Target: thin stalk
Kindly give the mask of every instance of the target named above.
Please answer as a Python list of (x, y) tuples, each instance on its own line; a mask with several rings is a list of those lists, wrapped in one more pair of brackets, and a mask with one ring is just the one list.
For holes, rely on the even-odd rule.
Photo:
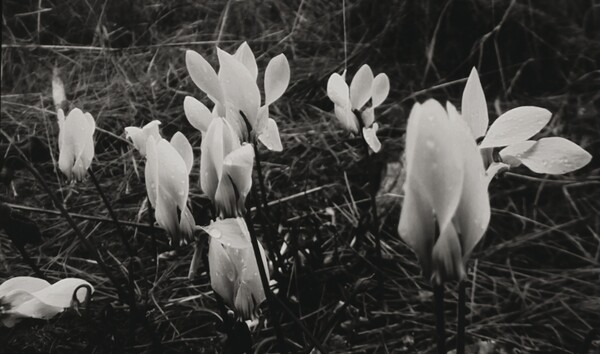
[(105, 205), (107, 210), (117, 229), (117, 231), (125, 248), (127, 252), (131, 258), (137, 257), (137, 252), (132, 248), (120, 223), (115, 212), (114, 211), (111, 204), (106, 195), (103, 191), (92, 169), (89, 167), (88, 172), (89, 176), (100, 196)]
[(457, 354), (465, 354), (465, 335), (466, 319), (465, 315), (466, 311), (466, 307), (465, 303), (466, 301), (465, 286), (465, 281), (461, 280), (458, 286), (458, 302), (457, 315), (458, 319), (457, 328)]
[(37, 180), (59, 210), (67, 222), (73, 230), (76, 236), (99, 266), (104, 273), (109, 279), (116, 289), (119, 299), (130, 306), (133, 315), (140, 320), (147, 332), (151, 335), (155, 348), (160, 348), (160, 340), (155, 334), (144, 314), (138, 310), (133, 294), (128, 293), (117, 280), (103, 260), (97, 248), (85, 237), (64, 206), (61, 201), (57, 198), (52, 190), (45, 180), (35, 167), (27, 158), (24, 152), (16, 145), (11, 137), (1, 129), (0, 131), (19, 154), (24, 165), (31, 174)]
[(377, 296), (380, 301), (384, 300), (384, 284), (383, 275), (381, 270), (382, 262), (382, 256), (380, 235), (378, 221), (379, 223), (378, 211), (376, 199), (377, 189), (376, 191), (377, 175), (375, 171), (376, 166), (374, 166), (372, 158), (370, 158), (370, 149), (363, 134), (364, 123), (359, 114), (355, 114), (359, 122), (360, 137), (365, 151), (365, 156), (368, 166), (370, 206), (371, 219), (370, 222), (370, 231), (375, 237), (375, 246), (376, 258), (375, 263), (376, 267), (377, 287)]
[(434, 310), (436, 322), (436, 330), (437, 350), (438, 354), (446, 354), (445, 342), (446, 340), (445, 328), (444, 309), (444, 284), (443, 283), (439, 284), (433, 284), (434, 298)]
[(266, 272), (260, 251), (258, 241), (250, 215), (246, 212), (245, 219), (250, 234), (251, 242), (258, 268), (262, 286), (270, 309), (272, 322), (275, 329), (275, 332), (279, 348), (283, 353), (288, 351), (284, 340), (284, 336), (275, 309), (276, 307), (273, 299), (273, 295), (270, 290)]
[(256, 209), (261, 218), (262, 226), (264, 230), (268, 230), (268, 234), (266, 238), (269, 251), (273, 256), (275, 265), (276, 272), (279, 273), (279, 269), (283, 269), (283, 264), (275, 240), (276, 233), (270, 222), (270, 216), (267, 198), (266, 189), (264, 185), (264, 180), (262, 172), (260, 153), (256, 142), (252, 144), (254, 151), (258, 183), (261, 193), (261, 198), (259, 200), (255, 189), (252, 190), (254, 200), (255, 198)]

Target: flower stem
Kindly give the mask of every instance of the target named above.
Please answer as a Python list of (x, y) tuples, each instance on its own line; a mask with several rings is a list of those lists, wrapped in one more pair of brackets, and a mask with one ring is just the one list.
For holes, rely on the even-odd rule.
[(465, 317), (466, 307), (465, 303), (466, 301), (465, 286), (465, 282), (461, 279), (458, 286), (458, 299), (457, 318), (458, 316), (457, 325), (457, 345), (456, 354), (465, 354), (465, 333), (466, 321)]
[(280, 352), (287, 352), (282, 329), (278, 320), (275, 309), (276, 307), (273, 299), (273, 295), (270, 290), (266, 272), (260, 251), (258, 241), (250, 215), (246, 212), (245, 219), (250, 234), (251, 242), (258, 268), (264, 293), (271, 312), (271, 316)]
[(434, 310), (436, 321), (436, 330), (437, 350), (438, 354), (446, 354), (445, 342), (446, 340), (445, 328), (444, 309), (444, 284), (443, 283), (439, 284), (433, 284), (434, 300)]
[(273, 259), (276, 266), (276, 273), (279, 273), (279, 269), (283, 270), (283, 264), (277, 246), (275, 238), (276, 232), (270, 222), (270, 216), (265, 185), (262, 170), (260, 153), (258, 148), (257, 141), (252, 144), (254, 150), (257, 176), (258, 182), (261, 194), (261, 199), (259, 199), (255, 189), (253, 187), (253, 198), (255, 199), (256, 209), (261, 218), (263, 229), (268, 230), (268, 236), (266, 237), (267, 245), (269, 249), (269, 253), (273, 255)]

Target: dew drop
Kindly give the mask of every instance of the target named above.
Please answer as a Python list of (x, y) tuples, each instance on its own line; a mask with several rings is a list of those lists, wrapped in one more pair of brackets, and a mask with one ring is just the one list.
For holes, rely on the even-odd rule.
[(221, 231), (217, 229), (214, 229), (209, 232), (209, 234), (213, 237), (217, 239), (222, 237), (222, 235)]

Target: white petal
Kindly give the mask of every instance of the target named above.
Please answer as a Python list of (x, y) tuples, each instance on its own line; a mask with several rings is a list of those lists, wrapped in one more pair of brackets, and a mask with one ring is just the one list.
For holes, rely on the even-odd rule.
[(145, 181), (149, 202), (154, 207), (156, 206), (157, 192), (159, 180), (158, 179), (158, 170), (159, 166), (158, 155), (156, 148), (156, 141), (153, 137), (149, 137), (146, 142), (146, 149)]
[(215, 118), (211, 123), (207, 131), (206, 135), (201, 144), (201, 154), (200, 169), (201, 187), (204, 193), (214, 202), (215, 195), (218, 185), (222, 170), (223, 161), (226, 155), (240, 146), (238, 135), (232, 129), (228, 123), (221, 118)]
[(461, 120), (461, 116), (459, 112), (458, 112), (456, 108), (451, 102), (447, 101), (446, 104), (446, 108), (448, 116), (451, 121), (456, 123), (457, 122)]
[(477, 70), (473, 68), (468, 79), (462, 95), (462, 116), (468, 124), (475, 139), (485, 135), (489, 122), (489, 120), (485, 95), (478, 76)]
[(374, 111), (374, 107), (369, 107), (362, 111), (361, 113), (361, 117), (363, 121), (364, 125), (364, 127), (370, 127), (373, 125), (375, 118)]
[(522, 164), (520, 160), (521, 155), (531, 148), (536, 144), (536, 141), (528, 140), (514, 144), (510, 145), (501, 150), (499, 154), (503, 162), (507, 164), (512, 167), (516, 167)]
[(349, 88), (344, 79), (340, 74), (334, 73), (329, 77), (327, 87), (327, 94), (331, 101), (337, 106), (343, 107), (345, 109), (351, 110), (351, 106), (349, 92)]
[(32, 294), (34, 296), (40, 301), (50, 306), (66, 308), (70, 307), (75, 290), (77, 289), (77, 299), (82, 303), (85, 299), (86, 295), (86, 290), (77, 288), (81, 286), (88, 286), (93, 293), (94, 289), (90, 283), (84, 280), (75, 278), (67, 278), (59, 281)]
[(240, 110), (244, 113), (250, 124), (254, 127), (256, 123), (256, 117), (260, 104), (260, 93), (256, 82), (244, 65), (229, 54), (218, 48), (217, 48), (220, 65), (220, 68), (218, 76), (224, 91), (227, 101), (233, 105), (235, 109)]
[(193, 159), (194, 161), (193, 151), (192, 147), (187, 138), (180, 132), (176, 132), (171, 139), (170, 143), (180, 155), (185, 163), (187, 168), (188, 174), (190, 173), (193, 166)]
[[(591, 160), (591, 155), (586, 151), (576, 144), (566, 139), (558, 137), (542, 138), (528, 149), (520, 153), (513, 155), (513, 157), (519, 160), (532, 171), (537, 173), (552, 174), (564, 174), (581, 168), (588, 164)], [(508, 155), (506, 149), (499, 152), (503, 159)]]
[(228, 247), (237, 248), (245, 248), (252, 247), (248, 229), (243, 218), (236, 218), (218, 219), (212, 222), (205, 230), (213, 239)]
[(265, 105), (269, 105), (281, 97), (287, 88), (290, 80), (290, 69), (288, 61), (284, 54), (280, 54), (269, 61), (265, 73), (264, 83), (265, 93)]
[(250, 144), (246, 144), (228, 154), (224, 160), (222, 174), (219, 180), (219, 184), (215, 196), (215, 203), (218, 210), (227, 217), (237, 216), (242, 214), (244, 210), (245, 199), (250, 190), (252, 183), (252, 171), (254, 159), (254, 152), (253, 148)]
[(472, 136), (469, 128), (463, 120), (457, 120), (454, 126), (461, 149), (461, 156), (463, 160), (464, 174), (462, 192), (461, 198), (454, 217), (454, 225), (459, 236), (463, 259), (465, 260), (482, 237), (488, 226), (491, 214), (488, 190), (488, 181), (480, 152)]
[(202, 91), (206, 93), (213, 102), (224, 102), (223, 92), (217, 75), (212, 66), (205, 60), (203, 56), (192, 50), (186, 50), (186, 66), (192, 80)]
[(3, 282), (0, 286), (0, 298), (6, 295), (10, 292), (14, 290), (22, 290), (30, 293), (38, 291), (46, 287), (50, 286), (50, 283), (45, 280), (38, 278), (26, 276), (17, 276), (9, 279)]
[(527, 140), (540, 131), (548, 123), (552, 116), (551, 112), (543, 108), (531, 106), (524, 106), (512, 109), (499, 116), (492, 124), (480, 145), (481, 148), (488, 147), (493, 147), (506, 146)]
[[(256, 306), (260, 305), (266, 298), (260, 277), (256, 258), (252, 247), (239, 250), (240, 258), (236, 264), (240, 277), (235, 300), (235, 309), (246, 319), (251, 318), (255, 310)], [(264, 250), (260, 242), (258, 244), (262, 262), (265, 270), (268, 270), (268, 265)], [(269, 280), (269, 276), (267, 272), (267, 283)]]
[(95, 122), (92, 116), (88, 113), (84, 113), (79, 109), (75, 107), (66, 117), (60, 133), (62, 141), (59, 159), (59, 167), (68, 178), (73, 178), (77, 180), (83, 179), (91, 163), (94, 153), (94, 143), (93, 136), (95, 129)]
[(416, 114), (410, 117), (414, 121), (408, 123), (407, 134), (407, 149), (406, 153), (407, 163), (407, 182), (410, 188), (419, 189), (419, 194), (430, 203), (430, 207), (435, 211), (440, 230), (444, 229), (454, 215), (462, 194), (463, 178), (463, 161), (459, 138), (456, 135), (443, 107), (436, 100), (428, 100), (420, 106)]
[(211, 286), (216, 293), (223, 298), (226, 303), (230, 305), (234, 305), (234, 282), (237, 277), (237, 272), (233, 263), (223, 245), (212, 238), (209, 241), (208, 259), (209, 263)]
[(60, 109), (66, 101), (66, 96), (63, 82), (60, 77), (58, 69), (56, 67), (53, 69), (52, 84), (52, 92), (53, 100), (56, 110)]
[(184, 111), (187, 118), (190, 124), (195, 128), (200, 131), (204, 134), (213, 118), (212, 114), (208, 108), (201, 102), (194, 98), (190, 96), (186, 96), (184, 100)]
[(255, 81), (256, 81), (258, 74), (258, 70), (256, 60), (254, 54), (249, 46), (247, 42), (243, 42), (237, 50), (235, 54), (234, 53), (234, 58), (244, 65)]
[(283, 150), (282, 144), (280, 138), (278, 127), (276, 122), (272, 118), (268, 118), (266, 125), (258, 137), (261, 142), (270, 150), (279, 152)]
[(370, 67), (365, 63), (358, 71), (355, 75), (351, 83), (350, 88), (350, 99), (353, 109), (361, 109), (365, 104), (371, 97), (372, 93), (373, 78), (373, 74)]
[(459, 281), (464, 279), (465, 275), (464, 265), (461, 250), (461, 245), (457, 233), (452, 224), (451, 224), (445, 229), (441, 230), (440, 235), (433, 248), (432, 255), (432, 283), (441, 284), (446, 281), (451, 281), (455, 280)]
[(356, 116), (350, 108), (345, 108), (336, 104), (334, 109), (335, 115), (338, 119), (338, 120), (345, 129), (353, 133), (358, 133), (359, 124)]
[(374, 79), (372, 85), (372, 107), (376, 107), (380, 105), (387, 97), (389, 93), (390, 88), (390, 84), (388, 76), (384, 73), (379, 73)]
[(376, 135), (378, 128), (378, 124), (374, 123), (371, 128), (364, 128), (363, 126), (362, 133), (363, 131), (363, 136), (365, 140), (373, 152), (376, 153), (381, 149), (381, 144)]

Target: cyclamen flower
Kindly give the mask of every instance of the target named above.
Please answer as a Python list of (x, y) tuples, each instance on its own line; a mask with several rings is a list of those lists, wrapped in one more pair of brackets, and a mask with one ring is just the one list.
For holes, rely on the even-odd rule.
[[(9, 279), (0, 285), (0, 320), (3, 325), (7, 327), (12, 327), (21, 320), (25, 318), (49, 319), (64, 311), (64, 309), (72, 307), (72, 300), (76, 297), (79, 302), (83, 302), (94, 290), (90, 283), (84, 280), (73, 278), (64, 279), (52, 284), (42, 279), (31, 277), (23, 276)], [(89, 295), (86, 291), (90, 291)]]
[(66, 118), (62, 109), (58, 109), (57, 113), (59, 130), (59, 135), (58, 139), (59, 147), (59, 168), (69, 180), (82, 180), (85, 176), (94, 156), (94, 141), (93, 136), (96, 126), (95, 120), (91, 114), (82, 112), (78, 107), (69, 112)]
[[(246, 320), (255, 313), (255, 308), (266, 299), (258, 272), (258, 265), (253, 250), (248, 229), (243, 218), (230, 218), (213, 221), (205, 230), (210, 235), (208, 257), (210, 272), (211, 286), (215, 292), (221, 296), (227, 304), (234, 307)], [(268, 269), (267, 259), (262, 245), (258, 243), (263, 264)]]
[(405, 197), (401, 213), (398, 231), (400, 235), (416, 253), (425, 277), (438, 284), (450, 280), (462, 280), (465, 276), (465, 264), (472, 250), (484, 234), (490, 219), (490, 207), (487, 189), (488, 184), (483, 163), (473, 137), (464, 121), (457, 115), (453, 114), (449, 116), (444, 108), (436, 100), (429, 100), (422, 104), (416, 103), (411, 111), (408, 123), (406, 137), (406, 181), (404, 187)]
[(170, 142), (161, 138), (157, 141), (153, 136), (148, 137), (146, 144), (146, 154), (145, 178), (148, 197), (151, 204), (155, 209), (155, 218), (158, 224), (167, 231), (175, 245), (187, 244), (191, 238), (195, 224), (194, 219), (187, 205), (189, 190), (189, 176), (193, 163), (193, 153), (191, 145), (182, 133), (178, 132), (172, 138)]
[[(483, 138), (479, 146), (482, 151), (491, 154), (491, 149), (505, 147), (498, 153), (505, 166), (515, 167), (522, 164), (537, 173), (554, 174), (564, 174), (578, 169), (589, 163), (591, 159), (591, 155), (576, 144), (562, 137), (551, 137), (539, 139), (538, 141), (528, 140), (543, 129), (551, 119), (551, 112), (543, 108), (532, 106), (523, 106), (512, 109), (499, 116), (488, 129), (489, 121), (485, 96), (476, 69), (473, 67), (462, 95), (462, 116), (468, 124), (475, 139)], [(492, 167), (496, 170), (500, 167), (496, 164)]]
[(241, 144), (238, 137), (227, 121), (221, 118), (214, 118), (207, 130), (201, 144), (201, 155), (200, 168), (201, 188), (214, 204), (218, 215), (225, 218), (241, 216), (245, 210), (244, 206), (246, 197), (252, 186), (252, 171), (254, 159), (254, 150), (250, 144)]
[(186, 63), (188, 71), (194, 83), (205, 93), (214, 104), (212, 112), (201, 102), (192, 97), (187, 96), (184, 101), (184, 109), (189, 122), (197, 129), (205, 133), (214, 116), (226, 119), (242, 141), (253, 143), (256, 137), (270, 150), (281, 151), (282, 147), (277, 124), (269, 115), (269, 106), (282, 96), (289, 84), (290, 74), (289, 62), (283, 53), (270, 60), (264, 75), (264, 102), (261, 106), (261, 95), (257, 85), (258, 69), (254, 54), (245, 41), (233, 56), (217, 47), (217, 52), (220, 65), (218, 75), (202, 55), (190, 50), (186, 51)]
[[(376, 135), (379, 125), (375, 122), (374, 109), (380, 105), (387, 97), (390, 86), (388, 77), (385, 73), (381, 73), (374, 77), (371, 69), (366, 63), (358, 71), (355, 75), (349, 88), (345, 81), (345, 71), (343, 75), (335, 73), (330, 76), (327, 86), (327, 93), (330, 99), (334, 103), (335, 114), (338, 119), (344, 128), (355, 134), (362, 130), (362, 134), (365, 140), (373, 152), (377, 153), (381, 149), (381, 144)], [(370, 99), (371, 106), (364, 108)]]
[(126, 137), (131, 139), (136, 150), (138, 150), (141, 155), (145, 157), (146, 155), (146, 144), (147, 140), (151, 135), (156, 141), (160, 141), (161, 137), (158, 126), (162, 123), (157, 120), (153, 120), (142, 128), (135, 127), (131, 126), (125, 128)]

